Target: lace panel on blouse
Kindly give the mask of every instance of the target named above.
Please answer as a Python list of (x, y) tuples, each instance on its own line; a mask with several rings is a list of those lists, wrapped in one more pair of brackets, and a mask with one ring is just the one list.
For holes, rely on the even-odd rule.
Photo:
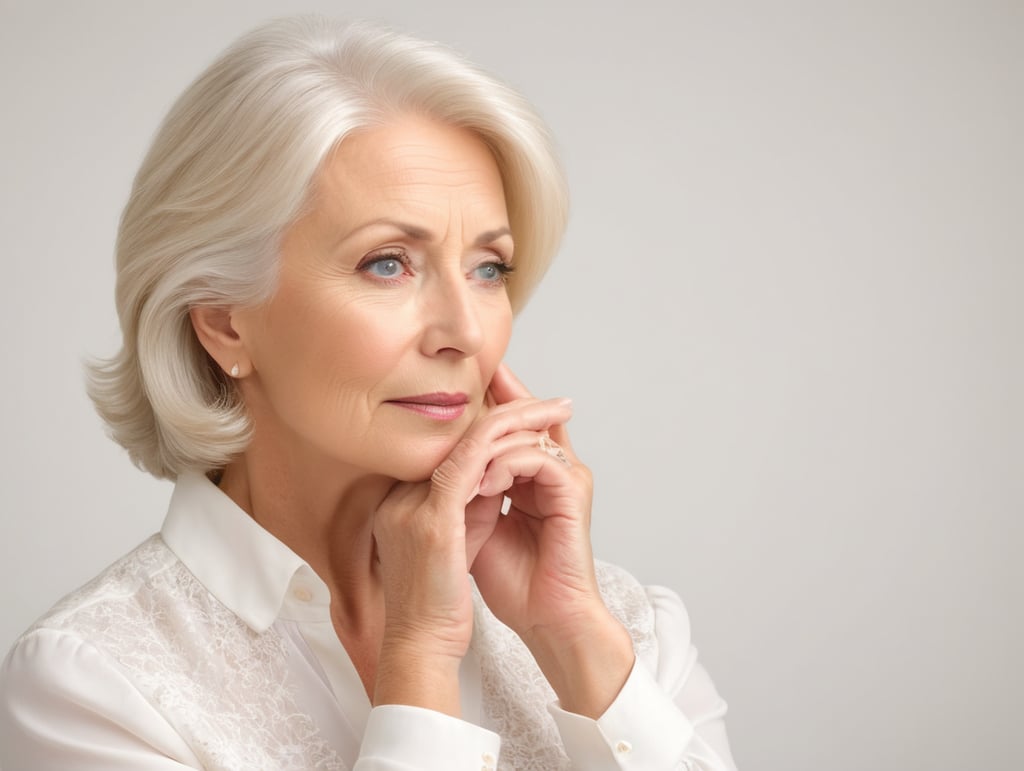
[(310, 718), (299, 710), (288, 684), (286, 644), (274, 627), (262, 634), (255, 632), (210, 594), (168, 548), (159, 535), (154, 535), (94, 580), (61, 602), (42, 622), (46, 627), (72, 630), (110, 657), (189, 744), (206, 769), (269, 769), (345, 771), (345, 766)]
[[(308, 715), (300, 712), (287, 675), (288, 645), (274, 628), (256, 633), (209, 593), (156, 534), (57, 606), (36, 625), (76, 633), (110, 657), (189, 744), (206, 769), (261, 769), (345, 771), (346, 767)], [(482, 677), (484, 725), (502, 737), (499, 771), (558, 771), (572, 767), (547, 706), (557, 698), (522, 641), (493, 615), (475, 592), (473, 650), (479, 658)], [(617, 567), (598, 562), (597, 575), (604, 602), (630, 632), (638, 655), (654, 646), (654, 614), (643, 588), (631, 575)]]

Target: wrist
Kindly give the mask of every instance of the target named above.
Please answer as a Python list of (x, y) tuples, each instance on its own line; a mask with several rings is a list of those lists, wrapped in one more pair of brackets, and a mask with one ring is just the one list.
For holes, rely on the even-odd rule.
[(373, 697), (374, 706), (386, 704), (399, 704), (430, 709), (456, 717), (461, 717), (459, 686), (459, 675), (461, 656), (424, 650), (420, 647), (386, 639), (382, 646), (378, 662)]
[(588, 621), (577, 624), (568, 634), (536, 628), (522, 638), (558, 697), (561, 709), (595, 719), (605, 712), (615, 699), (629, 676), (635, 661), (632, 640), (627, 630), (602, 605), (603, 613)]

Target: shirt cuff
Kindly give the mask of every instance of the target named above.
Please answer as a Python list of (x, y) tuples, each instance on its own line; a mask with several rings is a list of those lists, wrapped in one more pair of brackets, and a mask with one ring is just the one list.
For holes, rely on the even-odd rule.
[(356, 765), (357, 771), (376, 771), (408, 769), (418, 771), (476, 771), (483, 769), (490, 771), (496, 768), (500, 747), (500, 738), (496, 733), (457, 718), (433, 710), (405, 705), (382, 705), (371, 709)]
[(658, 685), (648, 670), (637, 660), (628, 678), (617, 697), (601, 717), (596, 720), (562, 710), (556, 701), (548, 708), (554, 718), (566, 749), (574, 767), (597, 771), (655, 771), (677, 768), (694, 734), (694, 727), (672, 700)]

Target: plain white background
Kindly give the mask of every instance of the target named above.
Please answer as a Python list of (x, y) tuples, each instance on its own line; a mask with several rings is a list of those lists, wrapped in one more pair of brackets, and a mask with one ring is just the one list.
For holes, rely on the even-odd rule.
[(83, 392), (81, 360), (116, 350), (111, 245), (134, 170), (169, 103), (216, 53), (259, 20), (301, 10), (374, 19), (452, 45), (525, 91), (549, 120), (562, 148), (574, 195), (572, 224), (559, 259), (518, 324), (509, 361), (536, 393), (575, 398), (574, 444), (597, 474), (594, 538), (599, 555), (629, 567), (641, 580), (671, 585), (685, 597), (703, 660), (731, 707), (728, 725), (740, 768), (773, 771), (880, 769), (1016, 769), (1024, 763), (1017, 734), (1024, 710), (1022, 525), (1024, 510), (1024, 152), (1024, 8), (1012, 0), (728, 3), (354, 0), (350, 2), (10, 2), (0, 2), (0, 192), (3, 452), (0, 521), (3, 649), (47, 607), (159, 527), (170, 486), (145, 478), (105, 436)]

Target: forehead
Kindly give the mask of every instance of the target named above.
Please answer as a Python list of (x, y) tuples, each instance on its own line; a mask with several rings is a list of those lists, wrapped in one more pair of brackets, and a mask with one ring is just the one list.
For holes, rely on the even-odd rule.
[(492, 152), (479, 136), (466, 129), (447, 125), (417, 116), (404, 116), (386, 124), (358, 131), (342, 141), (327, 160), (317, 181), (320, 194), (334, 197), (339, 196), (360, 208), (370, 204), (414, 198), (425, 195), (443, 198), (456, 195), (478, 204), (499, 205), (504, 210), (504, 197), (500, 172)]

